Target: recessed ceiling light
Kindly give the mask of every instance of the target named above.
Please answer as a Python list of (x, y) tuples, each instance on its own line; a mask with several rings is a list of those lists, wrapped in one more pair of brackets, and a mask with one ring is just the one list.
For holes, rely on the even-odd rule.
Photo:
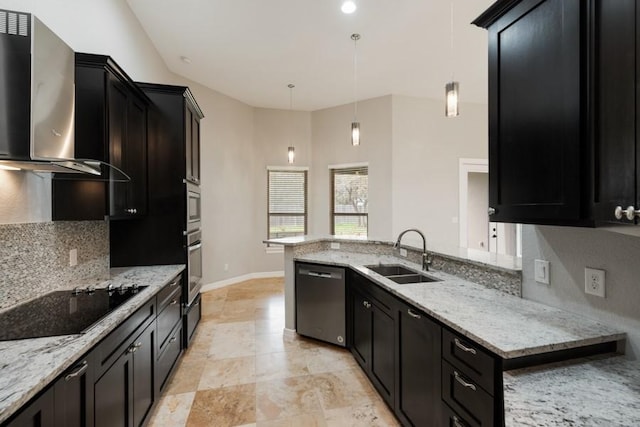
[(183, 62), (187, 64), (191, 64), (192, 62), (192, 61), (189, 57), (185, 56), (181, 56), (180, 58)]
[(350, 14), (354, 12), (357, 8), (357, 7), (354, 1), (348, 0), (344, 2), (343, 3), (341, 7), (342, 12), (346, 14)]

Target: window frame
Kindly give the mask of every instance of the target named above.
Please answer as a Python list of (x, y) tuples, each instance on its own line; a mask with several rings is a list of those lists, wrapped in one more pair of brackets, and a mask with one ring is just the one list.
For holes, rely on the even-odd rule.
[[(368, 219), (369, 215), (368, 208), (366, 213), (335, 213), (335, 175), (336, 171), (354, 170), (361, 169), (366, 169), (367, 173), (367, 177), (369, 177), (369, 163), (354, 163), (352, 164), (329, 165), (330, 184), (330, 235), (336, 235), (335, 224), (335, 216), (342, 216), (366, 217), (366, 233), (365, 237), (368, 237), (369, 225)], [(369, 189), (367, 186), (367, 200), (369, 196)]]
[[(279, 237), (271, 237), (271, 227), (270, 220), (272, 216), (290, 216), (288, 217), (297, 216), (301, 216), (304, 218), (303, 225), (303, 235), (306, 235), (308, 228), (308, 167), (286, 166), (267, 166), (267, 178), (266, 182), (267, 188), (267, 201), (266, 205), (267, 217), (266, 215), (267, 223), (267, 240), (276, 239)], [(304, 214), (296, 213), (271, 213), (270, 208), (270, 200), (271, 196), (270, 192), (271, 172), (281, 172), (302, 173), (304, 178)], [(267, 249), (271, 248), (274, 246), (267, 243)], [(282, 248), (278, 245), (280, 249)]]

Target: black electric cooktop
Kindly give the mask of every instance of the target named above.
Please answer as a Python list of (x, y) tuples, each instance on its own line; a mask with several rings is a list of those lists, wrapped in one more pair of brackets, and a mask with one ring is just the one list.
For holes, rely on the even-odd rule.
[(114, 310), (145, 287), (140, 287), (135, 286), (110, 289), (88, 289), (69, 291), (55, 291), (28, 302), (20, 305), (0, 314), (0, 340), (13, 340), (83, 333), (99, 320)]

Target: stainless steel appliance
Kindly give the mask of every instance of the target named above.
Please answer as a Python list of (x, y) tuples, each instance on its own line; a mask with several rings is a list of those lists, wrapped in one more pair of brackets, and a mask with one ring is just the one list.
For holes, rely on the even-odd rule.
[(52, 292), (13, 308), (0, 314), (0, 340), (11, 340), (83, 333), (130, 298), (146, 287), (133, 285), (128, 287), (97, 289), (91, 288)]
[(199, 186), (185, 180), (185, 182), (187, 189), (187, 232), (199, 231), (201, 227), (201, 195)]
[(188, 234), (187, 238), (188, 246), (187, 273), (188, 277), (187, 304), (189, 306), (193, 303), (199, 292), (202, 286), (202, 254), (201, 231), (198, 230)]
[(346, 343), (345, 271), (341, 268), (302, 263), (296, 263), (296, 330), (298, 334), (317, 339), (344, 347)]
[(74, 160), (74, 118), (75, 108), (74, 53), (69, 46), (32, 14), (5, 10), (0, 10), (0, 78), (4, 90), (0, 98), (0, 164), (25, 169), (56, 172), (79, 172), (100, 175), (99, 165)]

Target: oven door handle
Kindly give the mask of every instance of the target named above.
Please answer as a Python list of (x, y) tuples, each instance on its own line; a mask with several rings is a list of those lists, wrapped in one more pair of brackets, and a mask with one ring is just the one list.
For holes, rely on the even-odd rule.
[(192, 252), (201, 248), (202, 247), (202, 243), (197, 243), (197, 244), (189, 246), (188, 248), (189, 252)]

